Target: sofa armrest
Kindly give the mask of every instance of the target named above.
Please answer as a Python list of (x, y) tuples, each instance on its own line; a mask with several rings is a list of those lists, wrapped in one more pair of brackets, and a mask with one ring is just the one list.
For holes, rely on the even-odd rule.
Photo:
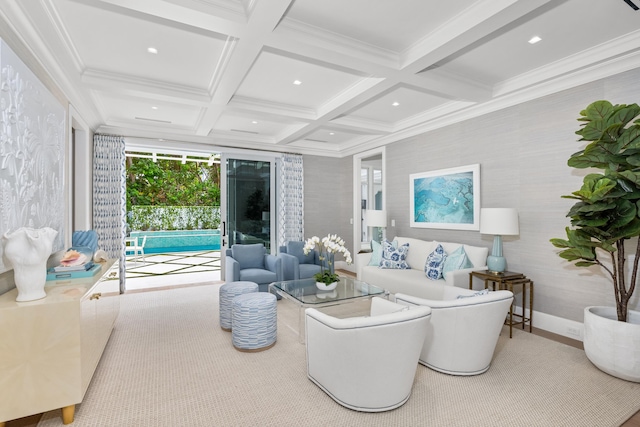
[(282, 259), (283, 280), (299, 280), (299, 261), (296, 256), (281, 252), (278, 256)]
[(445, 281), (447, 286), (454, 286), (462, 288), (468, 289), (469, 285), (469, 273), (472, 271), (486, 270), (488, 266), (482, 266), (480, 267), (475, 267), (457, 270), (451, 271), (446, 274)]
[(362, 275), (362, 267), (368, 265), (370, 261), (372, 256), (372, 252), (364, 252), (356, 254), (355, 260), (356, 270), (357, 279), (360, 280)]

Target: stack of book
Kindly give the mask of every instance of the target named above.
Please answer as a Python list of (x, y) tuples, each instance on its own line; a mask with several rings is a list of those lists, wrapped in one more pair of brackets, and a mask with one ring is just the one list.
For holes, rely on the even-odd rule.
[(92, 258), (88, 254), (84, 253), (72, 248), (67, 251), (61, 260), (59, 265), (52, 269), (56, 272), (86, 271), (95, 265), (94, 264)]
[(66, 252), (61, 260), (59, 265), (51, 268), (47, 271), (47, 280), (57, 280), (65, 278), (72, 278), (89, 277), (94, 275), (100, 270), (101, 266), (94, 263), (92, 254), (90, 248), (71, 248)]

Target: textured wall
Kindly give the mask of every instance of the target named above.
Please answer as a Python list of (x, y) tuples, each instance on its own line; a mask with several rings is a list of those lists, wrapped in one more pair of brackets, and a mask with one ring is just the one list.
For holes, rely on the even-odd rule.
[[(0, 233), (12, 232), (21, 227), (39, 228), (50, 227), (58, 231), (53, 247), (54, 252), (64, 248), (65, 212), (64, 172), (65, 162), (65, 128), (66, 110), (36, 76), (4, 41), (0, 39), (0, 78), (2, 89), (0, 93), (0, 107), (2, 119), (0, 125)], [(0, 273), (12, 266), (4, 265), (0, 244)]]
[[(468, 231), (409, 228), (409, 174), (479, 163), (481, 167), (481, 206), (486, 207), (513, 207), (518, 209), (520, 217), (520, 236), (504, 236), (503, 249), (510, 270), (523, 272), (535, 282), (535, 310), (581, 322), (583, 307), (590, 305), (613, 305), (613, 291), (609, 280), (597, 268), (579, 269), (559, 258), (556, 249), (548, 242), (551, 237), (562, 237), (569, 221), (565, 216), (574, 201), (560, 198), (580, 188), (583, 174), (572, 170), (566, 164), (568, 157), (583, 147), (574, 133), (579, 128), (578, 115), (591, 101), (607, 99), (614, 103), (640, 103), (640, 68), (632, 71), (489, 114), (387, 146), (387, 209), (390, 219), (396, 219), (396, 226), (387, 229), (387, 236), (409, 236), (426, 239), (460, 242), (491, 247), (494, 237)], [(639, 290), (633, 301), (638, 308)]]
[(315, 235), (322, 237), (330, 233), (337, 234), (345, 240), (347, 248), (352, 252), (353, 244), (353, 231), (350, 222), (353, 207), (352, 202), (352, 158), (339, 159), (316, 156), (304, 156), (304, 234), (306, 239)]

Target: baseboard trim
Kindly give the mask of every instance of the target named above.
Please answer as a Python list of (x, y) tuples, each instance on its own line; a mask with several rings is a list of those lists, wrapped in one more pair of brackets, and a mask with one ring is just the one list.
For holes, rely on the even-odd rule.
[[(582, 342), (584, 335), (584, 328), (583, 323), (551, 315), (533, 310), (533, 327)], [(515, 307), (515, 313), (521, 313), (522, 311), (521, 307)], [(529, 310), (526, 310), (526, 316), (529, 317)]]

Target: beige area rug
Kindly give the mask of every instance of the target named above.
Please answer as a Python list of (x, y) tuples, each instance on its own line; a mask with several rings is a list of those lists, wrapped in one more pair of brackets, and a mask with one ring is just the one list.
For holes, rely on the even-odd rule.
[[(77, 406), (75, 426), (390, 426), (618, 426), (640, 409), (640, 385), (616, 379), (601, 372), (589, 363), (583, 351), (517, 330), (511, 340), (504, 328), (490, 371), (474, 377), (447, 376), (418, 365), (412, 396), (403, 407), (384, 413), (359, 413), (338, 405), (306, 378), (305, 348), (285, 324), (286, 316), (279, 316), (277, 345), (261, 353), (236, 352), (231, 343), (231, 334), (220, 329), (218, 315), (218, 284), (122, 295), (121, 312), (114, 331), (82, 404)], [(59, 410), (45, 413), (38, 427), (62, 426)], [(335, 363), (343, 363), (337, 353)]]

